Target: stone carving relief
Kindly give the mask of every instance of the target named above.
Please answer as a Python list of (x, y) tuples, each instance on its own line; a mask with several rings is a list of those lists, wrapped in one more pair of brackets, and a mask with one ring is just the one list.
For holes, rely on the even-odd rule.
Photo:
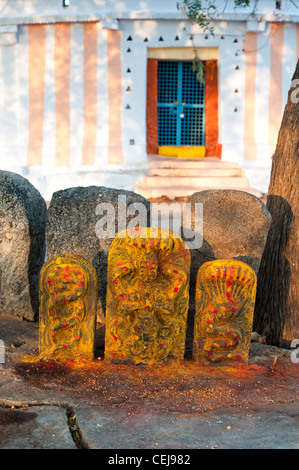
[(40, 331), (39, 344), (40, 356), (44, 358), (65, 359), (71, 360), (77, 358), (93, 359), (94, 355), (96, 320), (96, 310), (98, 281), (96, 272), (92, 265), (79, 255), (65, 255), (56, 257), (45, 263), (41, 271), (40, 286)]
[(112, 243), (109, 253), (108, 262), (105, 357), (109, 361), (114, 361), (151, 364), (162, 363), (169, 359), (183, 360), (184, 356), (186, 327), (189, 295), (189, 282), (190, 254), (188, 249), (180, 238), (176, 238), (171, 232), (157, 228), (144, 228), (119, 233)]
[(247, 362), (251, 337), (256, 290), (256, 275), (252, 268), (240, 261), (223, 259), (204, 263), (198, 271), (196, 285), (196, 310), (194, 331), (193, 358), (198, 362), (205, 364), (222, 362), (241, 361)]

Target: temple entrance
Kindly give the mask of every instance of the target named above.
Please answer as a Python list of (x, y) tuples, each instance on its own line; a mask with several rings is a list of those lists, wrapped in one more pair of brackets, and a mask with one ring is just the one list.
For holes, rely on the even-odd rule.
[[(212, 157), (221, 158), (221, 145), (219, 141), (218, 125), (219, 121), (218, 114), (218, 48), (197, 48), (181, 47), (175, 48), (148, 48), (147, 74), (146, 136), (147, 148), (148, 155), (159, 155), (183, 158), (195, 158)], [(192, 66), (195, 51), (204, 65), (203, 78), (203, 84), (197, 79), (197, 73), (192, 71)]]

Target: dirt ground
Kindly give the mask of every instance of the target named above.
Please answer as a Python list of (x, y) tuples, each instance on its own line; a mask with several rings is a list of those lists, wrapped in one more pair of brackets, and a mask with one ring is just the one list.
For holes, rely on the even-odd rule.
[(113, 364), (106, 364), (103, 347), (97, 349), (94, 362), (61, 362), (39, 360), (38, 351), (38, 324), (4, 316), (0, 323), (0, 335), (5, 345), (5, 363), (0, 366), (0, 400), (5, 398), (25, 401), (44, 399), (65, 402), (95, 403), (102, 407), (115, 408), (122, 407), (124, 403), (133, 411), (145, 406), (158, 411), (178, 411), (183, 414), (198, 413), (230, 407), (248, 407), (256, 404), (260, 406), (278, 403), (293, 403), (299, 400), (299, 364), (291, 361), (292, 350), (281, 349), (273, 346), (252, 342), (250, 348), (249, 363), (232, 366), (214, 365), (204, 367), (194, 362), (189, 352), (184, 361), (157, 366)]

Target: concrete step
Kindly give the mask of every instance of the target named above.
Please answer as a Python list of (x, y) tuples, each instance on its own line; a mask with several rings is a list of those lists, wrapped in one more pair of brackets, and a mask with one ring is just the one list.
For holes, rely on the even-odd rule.
[(186, 169), (190, 168), (194, 169), (196, 168), (200, 169), (209, 168), (219, 168), (223, 169), (228, 168), (239, 168), (237, 164), (233, 162), (223, 161), (216, 157), (206, 157), (201, 159), (191, 158), (185, 158), (167, 157), (159, 155), (148, 155), (148, 163), (150, 168), (182, 168)]
[(188, 197), (194, 193), (202, 190), (213, 189), (230, 189), (246, 191), (260, 198), (262, 194), (257, 190), (250, 187), (244, 171), (235, 162), (222, 161), (216, 157), (206, 157), (201, 159), (191, 158), (182, 158), (170, 157), (159, 155), (148, 155), (149, 172), (137, 186), (136, 191), (145, 197), (151, 199), (159, 198), (165, 196), (171, 199), (179, 197)]
[(161, 176), (165, 177), (169, 176), (200, 177), (246, 177), (245, 171), (239, 168), (214, 168), (208, 167), (210, 168), (152, 168), (148, 176)]
[(182, 197), (189, 197), (194, 193), (199, 191), (211, 189), (235, 189), (244, 191), (252, 194), (257, 197), (261, 197), (262, 195), (259, 191), (253, 188), (247, 187), (243, 188), (229, 187), (219, 187), (215, 188), (207, 187), (172, 187), (166, 186), (168, 187), (154, 187), (144, 186), (139, 184), (136, 190), (137, 193), (141, 195), (147, 199), (156, 198), (160, 198), (164, 196), (172, 199)]
[(220, 187), (225, 188), (244, 188), (248, 187), (248, 182), (247, 178), (243, 177), (211, 177), (189, 176), (170, 176), (166, 177), (162, 176), (146, 176), (142, 183), (139, 183), (137, 187), (139, 188), (140, 184), (143, 187), (188, 187), (203, 188), (201, 187), (218, 188)]

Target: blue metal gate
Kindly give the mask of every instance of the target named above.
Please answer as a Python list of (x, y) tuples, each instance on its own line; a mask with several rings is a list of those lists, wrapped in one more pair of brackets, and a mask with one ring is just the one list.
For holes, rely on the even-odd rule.
[(188, 61), (158, 61), (158, 145), (183, 145), (204, 146), (204, 84), (201, 84), (196, 78), (196, 73), (192, 71), (192, 62)]

